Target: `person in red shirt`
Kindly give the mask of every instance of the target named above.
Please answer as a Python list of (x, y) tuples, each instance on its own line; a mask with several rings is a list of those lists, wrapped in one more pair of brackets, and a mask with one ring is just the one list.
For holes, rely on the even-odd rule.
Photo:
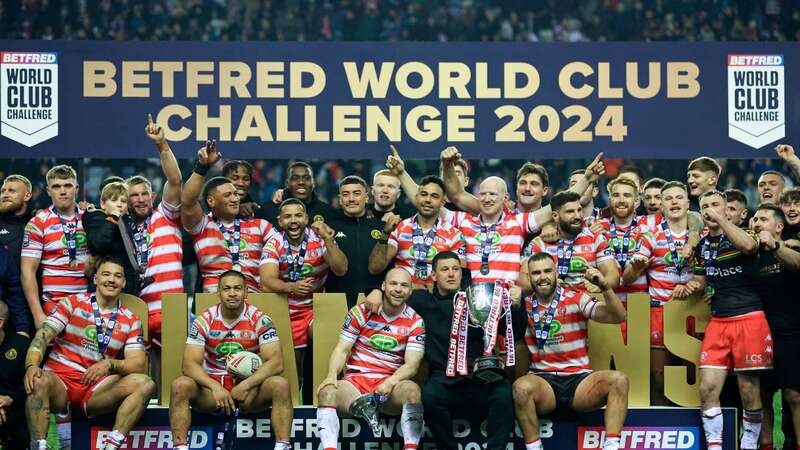
[[(103, 449), (118, 449), (125, 441), (126, 435), (140, 418), (156, 386), (153, 380), (144, 373), (146, 369), (146, 357), (140, 321), (132, 312), (120, 304), (119, 296), (125, 284), (124, 267), (120, 261), (111, 257), (99, 257), (93, 281), (97, 287), (96, 293), (71, 295), (60, 300), (33, 339), (26, 356), (25, 389), (28, 395), (26, 409), (32, 449), (46, 450), (50, 412), (65, 413), (78, 409), (89, 417), (116, 411), (116, 422), (104, 445)], [(52, 342), (53, 346), (43, 370), (41, 366), (47, 346)]]
[(529, 349), (531, 362), (528, 374), (517, 379), (512, 387), (517, 420), (524, 435), (527, 450), (541, 450), (538, 415), (554, 413), (556, 417), (564, 417), (574, 412), (582, 413), (599, 409), (606, 405), (605, 420), (606, 432), (602, 450), (618, 450), (620, 445), (620, 435), (627, 411), (629, 381), (623, 372), (608, 370), (592, 372), (588, 355), (588, 319), (603, 323), (620, 323), (626, 319), (626, 310), (601, 271), (591, 267), (586, 269), (585, 278), (600, 289), (604, 298), (603, 303), (586, 294), (558, 284), (557, 266), (552, 255), (541, 252), (530, 257), (526, 267), (534, 288), (533, 295), (525, 299), (528, 316), (528, 328), (525, 339)]
[[(345, 319), (338, 344), (331, 355), (327, 378), (321, 383), (318, 393), (317, 425), (324, 450), (336, 450), (339, 432), (339, 421), (337, 412), (348, 413), (352, 402), (362, 395), (373, 393), (389, 397), (381, 410), (394, 415), (401, 411), (401, 427), (404, 440), (404, 450), (416, 449), (423, 431), (423, 414), (420, 388), (411, 378), (416, 375), (424, 354), (425, 332), (423, 320), (406, 302), (412, 291), (411, 275), (403, 268), (394, 268), (388, 272), (382, 287), (383, 292), (382, 311), (370, 314), (367, 304), (360, 304), (352, 308)], [(337, 380), (339, 373), (345, 370), (344, 378)]]
[[(194, 410), (203, 412), (233, 414), (238, 408), (243, 412), (254, 412), (265, 411), (271, 403), (271, 426), (275, 441), (274, 450), (288, 450), (293, 410), (289, 382), (280, 375), (284, 369), (281, 346), (271, 318), (247, 302), (246, 278), (238, 271), (226, 271), (220, 276), (218, 293), (219, 304), (212, 306), (196, 317), (190, 329), (183, 355), (183, 374), (172, 382), (169, 414), (174, 446), (175, 450), (188, 450), (188, 433), (191, 423), (190, 403)], [(261, 355), (262, 364), (252, 375), (243, 380), (234, 379), (226, 370), (226, 358), (240, 351), (250, 351)]]

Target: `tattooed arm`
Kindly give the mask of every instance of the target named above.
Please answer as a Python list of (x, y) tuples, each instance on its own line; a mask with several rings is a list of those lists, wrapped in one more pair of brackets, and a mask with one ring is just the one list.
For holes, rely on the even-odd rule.
[(35, 380), (41, 377), (41, 370), (40, 366), (42, 362), (44, 353), (50, 342), (58, 335), (59, 331), (47, 322), (45, 322), (42, 327), (38, 329), (30, 344), (26, 355), (25, 364), (26, 370), (24, 382), (26, 393), (31, 394)]

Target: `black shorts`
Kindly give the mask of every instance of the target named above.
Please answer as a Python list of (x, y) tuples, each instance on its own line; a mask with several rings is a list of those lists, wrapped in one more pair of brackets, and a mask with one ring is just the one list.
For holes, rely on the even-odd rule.
[(572, 405), (576, 390), (579, 384), (587, 377), (592, 374), (591, 373), (582, 373), (570, 375), (558, 375), (542, 373), (535, 373), (535, 375), (541, 377), (550, 385), (554, 392), (556, 405), (554, 411), (547, 415), (562, 418), (569, 418), (575, 414)]
[(792, 339), (774, 339), (773, 370), (776, 387), (781, 389), (788, 388), (800, 390), (800, 376), (797, 375), (800, 373), (800, 337)]

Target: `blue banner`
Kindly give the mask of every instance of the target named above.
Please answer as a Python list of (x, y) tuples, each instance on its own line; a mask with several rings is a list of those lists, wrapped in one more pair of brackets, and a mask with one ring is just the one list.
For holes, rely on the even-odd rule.
[(800, 71), (800, 43), (588, 43), (584, 44), (462, 43), (365, 43), (0, 41), (0, 157), (81, 157), (124, 158), (157, 156), (142, 132), (149, 112), (164, 126), (178, 156), (190, 158), (205, 139), (217, 139), (226, 158), (386, 158), (389, 143), (395, 143), (406, 159), (435, 158), (446, 145), (456, 145), (467, 158), (589, 158), (600, 150), (615, 158), (688, 158), (702, 154), (717, 157), (769, 157), (776, 142), (800, 142), (800, 127), (786, 127), (786, 123), (800, 123), (800, 108), (792, 75)]
[[(699, 450), (705, 447), (699, 408), (635, 408), (629, 410), (621, 437), (621, 450)], [(601, 450), (603, 440), (603, 410), (580, 416), (580, 422), (556, 421), (543, 418), (540, 425), (540, 435), (545, 449)], [(398, 417), (381, 417), (379, 436), (373, 435), (371, 428), (364, 422), (353, 419), (341, 419), (340, 450), (401, 450), (403, 446)], [(137, 425), (128, 435), (125, 449), (130, 450), (172, 450), (172, 444), (167, 408), (148, 408)], [(271, 448), (274, 441), (267, 412), (262, 414), (240, 417), (237, 423), (235, 449)], [(315, 450), (321, 447), (316, 427), (315, 409), (310, 407), (297, 407), (294, 411), (291, 441), (293, 450)], [(106, 415), (99, 418), (73, 423), (72, 445), (76, 449), (99, 450), (102, 441), (113, 425), (113, 416)], [(213, 450), (217, 434), (224, 428), (224, 418), (194, 413), (192, 427), (188, 438), (191, 450)], [(486, 441), (486, 424), (454, 419), (453, 432), (463, 450), (482, 450)], [(735, 450), (737, 440), (736, 411), (732, 408), (723, 408), (724, 429), (722, 450)], [(509, 441), (508, 450), (526, 448), (519, 427)], [(435, 450), (436, 446), (427, 427), (419, 449)]]

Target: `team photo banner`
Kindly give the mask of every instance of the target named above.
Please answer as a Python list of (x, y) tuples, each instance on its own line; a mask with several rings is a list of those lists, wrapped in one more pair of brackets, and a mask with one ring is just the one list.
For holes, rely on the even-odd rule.
[(553, 159), (593, 157), (599, 150), (614, 158), (690, 158), (701, 154), (716, 157), (771, 157), (776, 142), (800, 143), (800, 129), (786, 125), (800, 123), (800, 104), (792, 76), (800, 71), (800, 45), (793, 43), (588, 43), (577, 44), (473, 43), (367, 43), (0, 41), (0, 158), (72, 157), (131, 158), (153, 156), (143, 131), (148, 112), (162, 125), (178, 157), (192, 157), (203, 141), (214, 138), (227, 158), (320, 159), (384, 159), (391, 142), (409, 159), (432, 159), (447, 145), (456, 145), (467, 158)]

